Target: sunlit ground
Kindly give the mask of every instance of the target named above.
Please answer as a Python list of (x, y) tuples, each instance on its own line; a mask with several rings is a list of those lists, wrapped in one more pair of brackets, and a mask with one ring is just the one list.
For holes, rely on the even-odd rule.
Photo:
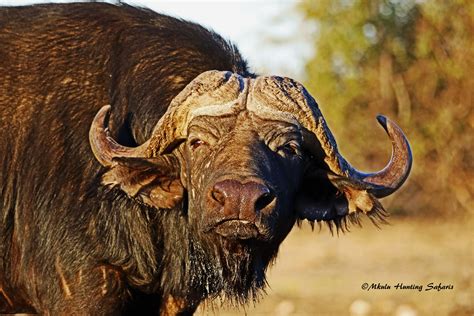
[[(267, 275), (270, 287), (262, 301), (244, 310), (217, 309), (213, 312), (208, 310), (200, 310), (199, 315), (304, 315), (391, 315), (404, 316), (427, 315), (474, 315), (474, 288), (473, 221), (459, 220), (449, 222), (443, 221), (418, 221), (409, 218), (397, 219), (391, 218), (391, 226), (383, 226), (380, 231), (367, 221), (362, 229), (354, 227), (350, 233), (332, 237), (325, 227), (319, 233), (317, 227), (313, 233), (308, 224), (301, 229), (295, 228), (282, 246), (277, 262)], [(363, 291), (360, 287), (366, 282), (392, 285), (392, 289)], [(435, 284), (452, 285), (453, 289), (424, 291), (430, 281)], [(405, 289), (393, 289), (398, 282), (407, 285), (423, 285), (423, 291)]]

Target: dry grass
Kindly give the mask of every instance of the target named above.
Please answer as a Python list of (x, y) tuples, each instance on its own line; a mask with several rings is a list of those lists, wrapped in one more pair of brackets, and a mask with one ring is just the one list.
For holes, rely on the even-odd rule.
[[(394, 315), (401, 316), (424, 315), (474, 315), (474, 288), (473, 221), (469, 219), (448, 221), (421, 221), (408, 218), (391, 219), (391, 226), (383, 226), (380, 231), (367, 221), (362, 229), (356, 227), (349, 233), (332, 237), (326, 228), (312, 232), (306, 224), (302, 229), (295, 228), (283, 244), (276, 265), (269, 271), (268, 278), (270, 286), (268, 293), (255, 307), (251, 306), (243, 310), (217, 309), (213, 312), (208, 310), (199, 310), (199, 315), (342, 315)], [(407, 285), (416, 284), (424, 285), (423, 291), (394, 289), (363, 291), (360, 286), (365, 282), (395, 285), (400, 282)], [(439, 291), (424, 291), (429, 282), (454, 285), (454, 289)]]

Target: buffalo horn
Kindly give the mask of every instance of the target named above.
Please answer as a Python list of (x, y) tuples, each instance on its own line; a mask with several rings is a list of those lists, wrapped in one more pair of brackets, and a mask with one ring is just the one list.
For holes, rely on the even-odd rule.
[[(255, 80), (255, 94), (254, 99), (258, 99), (261, 104), (272, 104), (273, 110), (290, 112), (303, 127), (304, 141), (309, 150), (319, 159), (323, 158), (330, 171), (336, 175), (346, 177), (357, 182), (363, 188), (378, 198), (388, 196), (399, 188), (406, 179), (410, 171), (412, 163), (412, 155), (408, 141), (401, 129), (393, 122), (383, 116), (377, 116), (379, 123), (383, 126), (392, 142), (392, 158), (383, 170), (373, 173), (363, 173), (351, 166), (339, 152), (335, 139), (327, 125), (325, 120), (316, 102), (301, 84), (289, 78), (275, 77), (260, 77)], [(321, 157), (321, 149), (323, 154)]]
[(386, 166), (380, 171), (373, 173), (363, 173), (351, 167), (351, 175), (357, 179), (367, 184), (371, 187), (368, 191), (378, 198), (382, 198), (391, 194), (395, 191), (404, 183), (410, 172), (412, 164), (412, 153), (407, 139), (400, 127), (384, 116), (380, 115), (376, 117), (377, 119), (387, 133), (392, 143), (392, 155), (390, 160)]
[(137, 147), (128, 147), (121, 145), (114, 140), (110, 135), (108, 124), (111, 106), (107, 105), (101, 108), (96, 115), (91, 125), (89, 133), (89, 139), (93, 153), (98, 161), (104, 166), (108, 167), (112, 165), (112, 161), (114, 157), (144, 157), (149, 141)]

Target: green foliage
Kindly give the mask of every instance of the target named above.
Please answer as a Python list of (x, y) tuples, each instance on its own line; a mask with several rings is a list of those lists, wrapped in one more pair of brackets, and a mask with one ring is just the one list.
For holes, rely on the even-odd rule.
[(385, 114), (400, 124), (410, 140), (414, 153), (414, 168), (408, 182), (397, 196), (387, 204), (390, 209), (409, 213), (447, 215), (471, 213), (474, 206), (473, 155), (473, 137), (474, 115), (472, 107), (473, 77), (471, 73), (474, 69), (473, 65), (474, 1), (466, 0), (449, 1), (439, 0), (416, 1), (412, 0), (306, 0), (298, 7), (309, 21), (316, 23), (317, 31), (314, 39), (315, 55), (307, 64), (307, 87), (319, 103), (346, 156), (355, 165), (378, 169), (388, 158), (387, 141), (380, 130), (373, 128), (375, 115), (379, 113)]

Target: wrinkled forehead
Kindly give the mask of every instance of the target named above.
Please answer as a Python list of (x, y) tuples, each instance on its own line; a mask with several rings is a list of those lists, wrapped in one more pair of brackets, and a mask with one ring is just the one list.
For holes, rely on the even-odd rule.
[(280, 121), (299, 126), (298, 121), (292, 113), (296, 113), (300, 110), (297, 100), (302, 96), (301, 85), (288, 78), (276, 77), (277, 76), (268, 77), (244, 78), (237, 74), (227, 72), (211, 73), (210, 76), (211, 80), (215, 77), (213, 81), (218, 83), (209, 85), (214, 88), (196, 96), (200, 100), (194, 100), (202, 105), (191, 110), (188, 117), (188, 124), (193, 119), (199, 117), (221, 117), (236, 116), (244, 112), (248, 112), (250, 117), (256, 116), (262, 119)]

